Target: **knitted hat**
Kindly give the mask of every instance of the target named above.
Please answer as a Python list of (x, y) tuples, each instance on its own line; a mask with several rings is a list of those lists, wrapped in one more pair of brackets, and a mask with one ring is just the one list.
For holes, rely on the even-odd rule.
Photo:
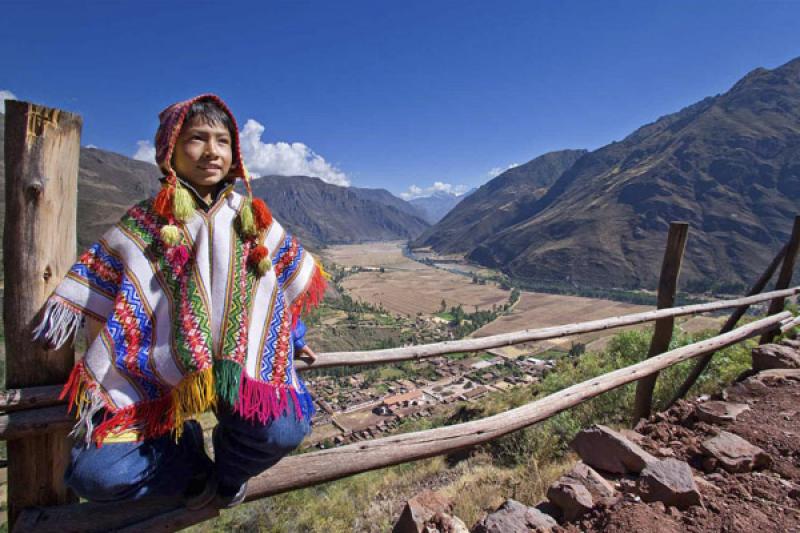
[[(205, 101), (213, 102), (229, 116), (233, 126), (232, 137), (232, 161), (228, 177), (243, 179), (247, 193), (247, 198), (239, 213), (239, 228), (243, 237), (257, 242), (272, 222), (271, 213), (262, 200), (253, 199), (249, 174), (242, 159), (238, 127), (235, 118), (226, 104), (215, 94), (203, 94), (193, 98), (170, 105), (159, 114), (160, 124), (155, 137), (156, 161), (165, 176), (162, 187), (154, 202), (154, 210), (168, 221), (161, 231), (161, 238), (167, 246), (178, 246), (181, 241), (181, 234), (176, 224), (187, 222), (194, 212), (195, 206), (193, 197), (180, 183), (171, 162), (177, 140), (191, 106), (196, 102)], [(262, 273), (269, 269), (262, 257), (267, 253), (265, 248), (255, 255), (261, 259), (257, 262), (257, 269)], [(257, 245), (253, 251), (264, 247)]]

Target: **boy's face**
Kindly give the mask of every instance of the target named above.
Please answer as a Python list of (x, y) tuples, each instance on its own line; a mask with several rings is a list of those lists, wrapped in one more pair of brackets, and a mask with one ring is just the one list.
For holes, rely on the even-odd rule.
[(226, 177), (232, 164), (232, 143), (231, 134), (223, 124), (209, 124), (195, 117), (192, 121), (183, 125), (176, 144), (173, 157), (173, 166), (177, 174), (192, 184), (202, 194), (210, 193), (216, 185)]

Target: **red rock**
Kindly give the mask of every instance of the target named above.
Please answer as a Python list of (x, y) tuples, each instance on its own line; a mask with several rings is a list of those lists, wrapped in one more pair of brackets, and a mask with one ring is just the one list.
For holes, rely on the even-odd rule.
[(732, 473), (747, 472), (757, 468), (766, 467), (771, 464), (771, 457), (765, 452), (737, 435), (722, 430), (720, 434), (702, 443), (701, 447), (704, 453), (714, 460), (725, 470)]
[(561, 509), (562, 515), (564, 520), (570, 522), (577, 520), (590, 511), (591, 511), (594, 505), (594, 501), (591, 494), (585, 486), (575, 481), (571, 481), (567, 478), (562, 478), (549, 487), (547, 497)]
[(699, 420), (712, 424), (722, 424), (734, 421), (742, 413), (750, 409), (747, 404), (718, 401), (709, 401), (698, 405), (695, 412)]
[(700, 503), (700, 495), (690, 466), (685, 462), (671, 458), (652, 462), (641, 472), (639, 483), (639, 491), (643, 501), (650, 502), (660, 501), (666, 505), (684, 509)]
[(595, 425), (578, 433), (570, 445), (578, 454), (583, 461), (594, 468), (608, 472), (621, 474), (630, 473), (639, 473), (649, 462), (657, 460), (642, 448), (619, 433), (603, 425)]
[(557, 522), (550, 516), (533, 507), (529, 507), (509, 498), (502, 506), (479, 522), (472, 530), (473, 533), (527, 533), (531, 532), (548, 533), (557, 527)]
[(775, 344), (766, 344), (752, 349), (752, 354), (753, 370), (757, 371), (782, 368), (800, 368), (800, 353), (792, 347)]
[(450, 512), (452, 504), (449, 500), (440, 494), (430, 490), (424, 490), (407, 501), (406, 505), (396, 523), (393, 529), (393, 533), (423, 533), (425, 530), (425, 523), (429, 521), (438, 513), (446, 514)]

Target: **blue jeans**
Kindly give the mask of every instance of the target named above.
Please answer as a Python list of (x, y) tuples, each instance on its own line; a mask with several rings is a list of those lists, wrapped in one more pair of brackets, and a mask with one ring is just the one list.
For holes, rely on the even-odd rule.
[(64, 475), (66, 485), (82, 497), (92, 501), (105, 502), (142, 498), (146, 496), (169, 497), (180, 497), (194, 476), (205, 476), (215, 468), (221, 488), (234, 488), (272, 466), (298, 446), (310, 431), (309, 421), (296, 417), (292, 401), (284, 415), (263, 425), (245, 420), (229, 410), (221, 408), (217, 413), (219, 423), (215, 431), (215, 464), (205, 454), (201, 426), (195, 421), (185, 422), (183, 435), (177, 443), (172, 435), (136, 442), (107, 443), (100, 447), (78, 443), (71, 450), (71, 461)]

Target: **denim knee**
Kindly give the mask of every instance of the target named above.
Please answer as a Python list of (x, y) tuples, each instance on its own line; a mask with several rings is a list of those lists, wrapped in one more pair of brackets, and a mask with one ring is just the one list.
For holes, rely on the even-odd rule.
[(65, 484), (82, 497), (93, 501), (106, 502), (135, 499), (149, 495), (169, 496), (181, 494), (192, 475), (203, 469), (209, 469), (213, 466), (202, 448), (202, 430), (197, 422), (191, 421), (184, 426), (184, 435), (177, 444), (172, 435), (135, 442), (107, 443), (99, 447), (92, 442), (88, 447), (79, 442), (71, 449), (71, 460), (64, 476)]

